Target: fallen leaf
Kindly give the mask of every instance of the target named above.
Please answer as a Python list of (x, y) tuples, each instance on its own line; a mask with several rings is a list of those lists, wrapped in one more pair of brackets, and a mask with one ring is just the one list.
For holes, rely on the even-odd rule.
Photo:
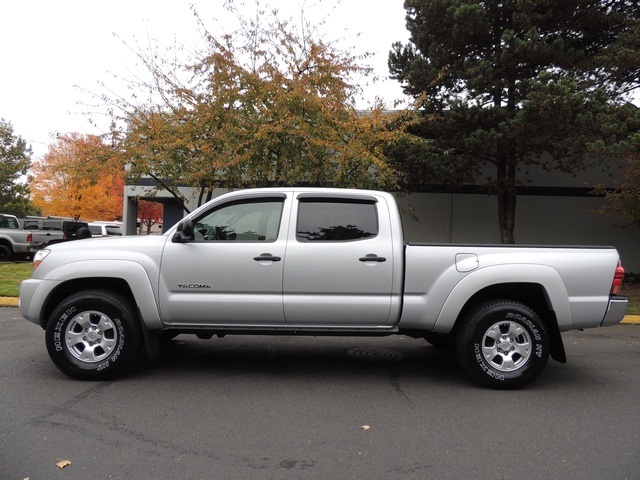
[(70, 465), (71, 463), (70, 461), (66, 460), (61, 460), (63, 461), (59, 461), (56, 465), (61, 469), (66, 467)]
[(361, 428), (364, 430), (368, 430), (371, 429), (371, 426), (367, 425), (363, 425)]

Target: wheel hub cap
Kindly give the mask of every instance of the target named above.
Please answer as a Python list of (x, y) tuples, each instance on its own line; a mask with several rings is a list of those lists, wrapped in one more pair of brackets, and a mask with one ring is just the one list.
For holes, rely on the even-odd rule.
[(87, 363), (96, 363), (104, 360), (112, 353), (118, 342), (118, 332), (110, 318), (102, 312), (94, 311), (85, 311), (76, 315), (67, 325), (64, 338), (66, 347), (73, 357), (82, 362)]
[(483, 345), (482, 349), (485, 360), (495, 369), (502, 372), (510, 372), (515, 371), (524, 366), (530, 358), (532, 351), (532, 344), (530, 335), (522, 325), (512, 321), (503, 321), (492, 325), (485, 333), (483, 337)]

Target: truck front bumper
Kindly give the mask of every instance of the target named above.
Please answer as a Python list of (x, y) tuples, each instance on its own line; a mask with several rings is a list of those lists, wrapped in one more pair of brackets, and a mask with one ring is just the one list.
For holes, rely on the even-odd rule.
[(602, 327), (615, 325), (621, 322), (625, 315), (627, 310), (628, 303), (628, 299), (625, 297), (614, 297), (610, 298), (607, 310), (604, 318), (600, 325)]

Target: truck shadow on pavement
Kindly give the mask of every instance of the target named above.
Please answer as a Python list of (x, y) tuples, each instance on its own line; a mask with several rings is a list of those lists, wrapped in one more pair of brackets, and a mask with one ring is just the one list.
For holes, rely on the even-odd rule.
[[(297, 380), (307, 382), (330, 383), (376, 382), (382, 380), (399, 389), (399, 380), (412, 381), (438, 388), (465, 387), (482, 389), (469, 378), (458, 362), (454, 351), (433, 347), (423, 340), (404, 337), (365, 338), (361, 337), (296, 337), (230, 336), (221, 339), (201, 340), (191, 335), (182, 335), (171, 341), (161, 344), (159, 358), (142, 362), (131, 376), (149, 378), (161, 377), (163, 381), (183, 380), (187, 377), (194, 381), (225, 378), (230, 381), (250, 376), (255, 380), (272, 382)], [(588, 370), (575, 365), (562, 365), (550, 360), (543, 375), (526, 389), (579, 387), (590, 383)]]
[[(400, 380), (438, 389), (486, 389), (475, 384), (458, 363), (455, 352), (433, 347), (422, 339), (403, 338), (390, 341), (386, 338), (334, 337), (313, 338), (228, 336), (222, 339), (201, 340), (192, 335), (182, 335), (171, 341), (160, 344), (160, 356), (153, 360), (143, 358), (128, 376), (118, 381), (156, 381), (182, 384), (216, 381), (222, 379), (228, 382), (243, 382), (249, 377), (254, 381), (275, 384), (290, 385), (292, 381), (336, 386), (351, 385), (355, 382), (369, 385), (381, 382), (389, 383), (394, 389), (399, 390)], [(575, 391), (589, 390), (593, 394), (595, 388), (623, 388), (615, 377), (600, 371), (598, 364), (574, 352), (568, 352), (568, 363), (564, 365), (551, 360), (540, 378), (522, 390)], [(41, 356), (22, 365), (21, 375), (46, 381), (53, 376), (65, 381), (74, 381), (55, 368), (44, 351)]]
[(200, 340), (190, 335), (182, 335), (169, 342), (161, 344), (159, 358), (143, 362), (132, 375), (148, 377), (157, 376), (196, 376), (204, 378), (211, 376), (226, 376), (267, 375), (271, 378), (295, 378), (344, 380), (348, 381), (386, 377), (390, 374), (440, 383), (468, 384), (469, 380), (457, 361), (454, 352), (431, 347), (424, 340), (399, 337), (389, 342), (389, 338), (335, 337), (308, 338), (300, 337), (229, 336), (221, 339)]

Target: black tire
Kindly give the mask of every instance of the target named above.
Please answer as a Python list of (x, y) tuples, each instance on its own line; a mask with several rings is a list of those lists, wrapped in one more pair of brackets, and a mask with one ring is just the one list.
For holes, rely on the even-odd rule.
[(91, 232), (88, 228), (82, 227), (77, 230), (75, 237), (77, 239), (85, 239), (93, 237)]
[(548, 335), (544, 324), (540, 318), (532, 309), (521, 303), (508, 300), (493, 300), (481, 304), (467, 315), (457, 331), (455, 346), (458, 359), (463, 367), (472, 378), (483, 386), (499, 389), (513, 389), (520, 388), (534, 381), (543, 372), (548, 360), (550, 347)]
[(0, 261), (9, 261), (13, 260), (13, 253), (12, 249), (9, 245), (2, 243), (4, 244), (0, 244)]
[(48, 353), (55, 365), (64, 373), (74, 378), (82, 380), (101, 380), (112, 379), (123, 375), (131, 369), (142, 351), (143, 339), (141, 327), (134, 307), (127, 298), (117, 293), (104, 290), (85, 290), (69, 296), (56, 307), (49, 319), (45, 336)]

